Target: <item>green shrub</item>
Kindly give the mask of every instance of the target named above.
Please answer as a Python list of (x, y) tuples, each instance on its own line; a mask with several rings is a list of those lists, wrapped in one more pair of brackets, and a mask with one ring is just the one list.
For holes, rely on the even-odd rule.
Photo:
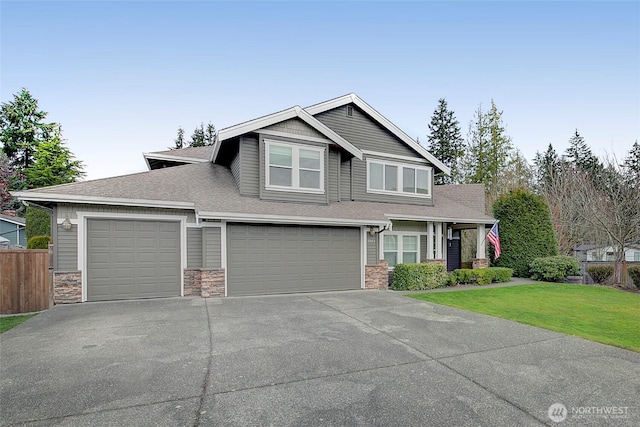
[(635, 286), (639, 288), (640, 290), (640, 265), (636, 265), (628, 267), (627, 271), (629, 275)]
[(456, 284), (469, 284), (474, 283), (478, 285), (483, 285), (491, 283), (506, 282), (510, 281), (513, 273), (513, 270), (509, 268), (499, 267), (487, 267), (489, 268), (469, 269), (457, 269), (451, 274), (454, 276)]
[(595, 283), (601, 284), (605, 282), (609, 278), (613, 275), (613, 266), (609, 265), (593, 265), (587, 267), (587, 273), (591, 276)]
[(582, 275), (582, 272), (577, 259), (567, 256), (554, 256), (550, 257), (544, 257), (533, 260), (530, 265), (530, 270), (531, 278), (538, 281), (561, 282), (565, 281), (567, 276)]
[(27, 249), (48, 249), (48, 246), (50, 241), (50, 237), (45, 235), (40, 235), (42, 236), (34, 236), (29, 239), (27, 243)]
[(393, 289), (400, 290), (416, 290), (431, 289), (446, 286), (448, 278), (445, 266), (438, 264), (421, 263), (419, 264), (399, 264), (395, 266), (393, 274)]
[(33, 237), (36, 236), (50, 235), (51, 216), (50, 212), (45, 210), (36, 208), (29, 206), (26, 210), (25, 218), (26, 220), (25, 233), (28, 240)]
[(492, 265), (499, 267), (509, 267), (514, 269), (514, 275), (520, 277), (529, 277), (529, 265), (536, 258), (557, 255), (557, 243), (548, 207), (542, 197), (522, 190), (516, 190), (499, 198), (493, 205), (493, 215), (500, 220), (499, 231), (502, 253), (500, 257), (493, 261), (493, 250), (489, 251), (492, 261)]

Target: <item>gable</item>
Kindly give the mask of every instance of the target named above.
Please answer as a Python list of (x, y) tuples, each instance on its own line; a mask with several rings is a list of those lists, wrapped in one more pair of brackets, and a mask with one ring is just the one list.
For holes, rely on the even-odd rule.
[(314, 117), (327, 126), (361, 150), (423, 159), (423, 157), (386, 129), (381, 126), (378, 122), (374, 120), (354, 104), (347, 104), (315, 115)]
[(263, 128), (263, 130), (288, 134), (304, 136), (308, 137), (326, 139), (326, 136), (315, 129), (297, 117), (292, 119), (286, 120)]

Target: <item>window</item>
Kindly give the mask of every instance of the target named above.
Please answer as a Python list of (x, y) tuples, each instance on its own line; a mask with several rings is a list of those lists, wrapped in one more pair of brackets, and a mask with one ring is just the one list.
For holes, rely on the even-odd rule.
[(638, 262), (639, 260), (640, 262), (640, 252), (636, 251), (635, 253), (634, 251), (634, 261)]
[(431, 168), (418, 166), (386, 163), (375, 161), (368, 161), (367, 165), (368, 171), (368, 191), (376, 193), (393, 193), (403, 195), (408, 195), (422, 197), (430, 197), (430, 184)]
[(389, 267), (393, 267), (397, 264), (404, 263), (419, 263), (419, 235), (409, 235), (385, 234), (383, 244), (383, 256), (385, 260), (387, 260)]
[(296, 145), (265, 140), (266, 188), (275, 190), (313, 192), (324, 193), (324, 148), (304, 147)]

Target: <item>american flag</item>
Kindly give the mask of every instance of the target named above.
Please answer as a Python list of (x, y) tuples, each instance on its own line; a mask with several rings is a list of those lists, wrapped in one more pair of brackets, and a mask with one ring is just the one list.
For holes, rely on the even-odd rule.
[(494, 246), (494, 259), (497, 259), (501, 254), (501, 249), (499, 236), (498, 229), (498, 222), (496, 222), (492, 227), (489, 232), (487, 236), (487, 240)]

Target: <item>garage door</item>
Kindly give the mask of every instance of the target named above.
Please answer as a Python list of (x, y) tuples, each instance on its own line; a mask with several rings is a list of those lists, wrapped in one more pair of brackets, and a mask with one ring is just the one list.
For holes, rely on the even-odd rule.
[(87, 300), (92, 301), (176, 296), (181, 295), (180, 230), (179, 222), (99, 219), (87, 219)]
[(287, 226), (239, 224), (229, 224), (227, 230), (227, 292), (229, 296), (252, 295), (339, 290), (359, 289), (361, 284), (360, 232), (359, 228)]

